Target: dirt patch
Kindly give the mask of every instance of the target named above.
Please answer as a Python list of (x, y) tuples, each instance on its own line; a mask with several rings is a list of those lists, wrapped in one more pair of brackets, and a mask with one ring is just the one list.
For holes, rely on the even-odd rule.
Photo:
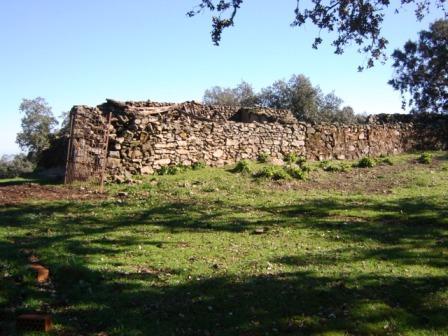
[(105, 198), (106, 194), (101, 194), (95, 191), (89, 190), (85, 188), (56, 185), (42, 185), (34, 183), (26, 183), (24, 184), (10, 185), (0, 186), (0, 206), (19, 204), (28, 201), (45, 200), (49, 201), (60, 200), (88, 200)]
[(334, 190), (346, 193), (364, 193), (387, 194), (391, 193), (393, 189), (403, 185), (406, 179), (400, 175), (404, 167), (401, 165), (397, 165), (393, 166), (379, 166), (367, 169), (361, 168), (355, 168), (348, 172), (336, 173), (321, 173), (314, 181), (310, 180), (309, 189), (319, 189)]
[[(415, 168), (415, 164), (409, 162), (392, 165), (382, 165), (371, 168), (354, 168), (347, 172), (325, 172), (321, 170), (311, 172), (309, 178), (305, 181), (294, 181), (290, 183), (281, 182), (276, 184), (276, 188), (287, 189), (298, 189), (307, 191), (318, 190), (333, 192), (334, 191), (342, 193), (351, 193), (355, 194), (359, 193), (390, 194), (394, 188), (406, 185), (409, 179), (402, 175), (401, 173)], [(426, 166), (432, 168), (437, 165), (436, 164), (432, 166)]]

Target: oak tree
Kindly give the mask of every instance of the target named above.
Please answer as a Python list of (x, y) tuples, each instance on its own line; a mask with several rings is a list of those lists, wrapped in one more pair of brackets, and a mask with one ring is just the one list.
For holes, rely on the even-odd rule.
[[(417, 42), (409, 41), (404, 45), (403, 50), (396, 49), (392, 55), (394, 61), (393, 66), (395, 70), (394, 78), (388, 82), (395, 89), (401, 92), (403, 100), (403, 109), (408, 105), (413, 113), (423, 112), (448, 113), (448, 20), (438, 20), (431, 25), (429, 31), (424, 30), (419, 33), (419, 39)], [(409, 99), (405, 99), (408, 94)]]
[[(357, 45), (359, 51), (368, 55), (367, 67), (373, 66), (376, 60), (384, 60), (386, 56), (385, 51), (388, 41), (382, 33), (382, 24), (388, 9), (392, 8), (398, 14), (402, 9), (412, 7), (415, 11), (416, 18), (420, 20), (432, 9), (436, 7), (446, 16), (447, 12), (446, 0), (398, 0), (394, 1), (384, 0), (296, 0), (293, 18), (291, 26), (295, 27), (310, 22), (322, 31), (335, 32), (337, 37), (332, 41), (336, 54), (342, 54), (346, 46), (352, 43)], [(195, 8), (186, 14), (190, 17), (207, 10), (213, 13), (212, 18), (212, 30), (211, 34), (213, 43), (219, 45), (224, 29), (234, 25), (237, 14), (245, 0), (201, 0)], [(320, 33), (315, 39), (312, 46), (316, 48), (324, 41)], [(271, 1), (273, 7), (277, 1)], [(363, 66), (358, 68), (362, 70)]]
[(27, 151), (29, 159), (33, 161), (37, 161), (40, 154), (44, 150), (49, 147), (51, 134), (54, 128), (58, 123), (54, 116), (50, 107), (44, 98), (38, 97), (34, 99), (23, 99), (19, 109), (24, 115), (21, 122), (22, 131), (17, 134), (16, 141), (22, 149)]

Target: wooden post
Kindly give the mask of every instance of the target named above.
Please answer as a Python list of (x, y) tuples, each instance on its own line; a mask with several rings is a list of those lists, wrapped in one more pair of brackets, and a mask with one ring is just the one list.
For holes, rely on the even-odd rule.
[(70, 158), (72, 150), (72, 142), (74, 123), (74, 117), (72, 112), (70, 112), (70, 132), (68, 144), (66, 159), (66, 165), (64, 179), (64, 184), (67, 184), (72, 182), (70, 178), (70, 181), (68, 175), (69, 177), (70, 163)]
[(100, 193), (104, 193), (104, 185), (105, 171), (107, 164), (108, 144), (109, 140), (109, 136), (111, 119), (111, 112), (108, 113), (107, 119), (106, 130), (104, 138), (103, 152), (103, 156), (102, 161), (103, 161), (101, 169), (100, 182)]

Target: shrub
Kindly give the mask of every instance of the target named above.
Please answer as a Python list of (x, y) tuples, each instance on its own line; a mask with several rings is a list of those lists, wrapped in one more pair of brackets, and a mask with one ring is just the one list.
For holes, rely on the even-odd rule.
[(338, 172), (340, 171), (339, 167), (335, 164), (331, 162), (329, 164), (322, 167), (324, 171), (331, 172)]
[(364, 157), (360, 159), (357, 164), (353, 165), (356, 167), (361, 168), (370, 168), (374, 167), (376, 163), (374, 159), (369, 157)]
[(247, 160), (240, 160), (236, 165), (232, 171), (237, 173), (250, 174), (252, 170), (251, 171), (250, 162)]
[(351, 166), (349, 163), (345, 162), (341, 162), (339, 166), (340, 167), (340, 171), (342, 172), (346, 172), (350, 171), (352, 167)]
[(331, 161), (325, 160), (319, 162), (319, 167), (325, 170), (324, 168), (331, 163), (329, 162)]
[(340, 163), (333, 162), (326, 160), (325, 160), (320, 163), (320, 167), (325, 171), (330, 172), (346, 172), (350, 170), (352, 168), (351, 167), (348, 163), (344, 162), (338, 162)]
[(296, 161), (297, 164), (301, 167), (307, 162), (306, 157), (305, 157), (301, 155), (301, 156), (298, 157)]
[(65, 167), (66, 161), (68, 142), (68, 136), (53, 135), (48, 138), (50, 143), (48, 148), (42, 151), (37, 158), (37, 169), (48, 169), (58, 167)]
[(174, 166), (164, 166), (162, 167), (157, 171), (158, 175), (175, 175), (179, 173), (186, 172), (184, 171), (188, 170), (188, 167), (183, 165), (178, 165)]
[(288, 164), (292, 164), (296, 162), (298, 159), (298, 157), (296, 153), (290, 152), (292, 153), (289, 153), (285, 155), (283, 160)]
[(392, 160), (388, 157), (383, 156), (382, 158), (380, 155), (380, 159), (376, 161), (380, 164), (388, 165), (392, 166), (394, 164)]
[(34, 171), (34, 165), (22, 154), (11, 156), (7, 156), (5, 155), (0, 158), (0, 178), (11, 178), (28, 175)]
[(428, 153), (422, 153), (418, 159), (418, 162), (422, 164), (430, 164), (432, 161), (432, 155)]
[(199, 161), (195, 162), (194, 162), (191, 167), (193, 170), (197, 170), (204, 169), (206, 166), (205, 162)]
[(307, 172), (311, 172), (313, 170), (310, 165), (306, 163), (303, 163), (299, 165), (302, 170), (302, 171)]
[(254, 174), (254, 177), (262, 178), (266, 178), (274, 180), (281, 180), (290, 178), (289, 174), (281, 167), (272, 165), (270, 166), (264, 167), (259, 171)]
[(269, 160), (269, 154), (267, 153), (260, 153), (257, 158), (258, 162), (263, 163), (267, 163)]
[(304, 170), (297, 166), (287, 166), (289, 167), (285, 167), (284, 169), (292, 178), (302, 180), (306, 179), (306, 173)]
[(170, 168), (172, 168), (168, 166), (164, 166), (160, 168), (157, 172), (158, 175), (169, 175), (170, 173)]

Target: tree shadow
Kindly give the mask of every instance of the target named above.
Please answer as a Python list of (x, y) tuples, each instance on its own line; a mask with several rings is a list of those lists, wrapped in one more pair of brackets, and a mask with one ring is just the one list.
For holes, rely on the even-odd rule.
[(44, 178), (32, 175), (27, 177), (18, 179), (0, 179), (0, 188), (6, 186), (18, 186), (33, 183), (31, 184), (46, 185), (61, 185), (63, 182), (63, 180), (59, 178)]
[[(357, 271), (343, 272), (344, 265), (365, 261), (391, 263), (391, 267), (398, 265), (420, 265), (442, 270), (448, 266), (446, 258), (448, 210), (438, 198), (407, 197), (384, 201), (368, 200), (307, 199), (293, 205), (270, 207), (253, 207), (263, 215), (248, 218), (243, 206), (219, 204), (215, 206), (198, 202), (173, 202), (158, 206), (129, 209), (106, 218), (96, 215), (99, 211), (128, 206), (107, 201), (96, 203), (58, 203), (15, 206), (0, 210), (1, 224), (12, 232), (0, 242), (3, 276), (0, 286), (2, 295), (0, 308), (4, 322), (1, 326), (8, 335), (16, 314), (27, 310), (23, 307), (16, 311), (10, 309), (19, 306), (25, 297), (42, 298), (42, 294), (29, 282), (21, 280), (25, 275), (23, 250), (45, 251), (45, 264), (51, 269), (56, 294), (46, 299), (56, 321), (63, 326), (65, 335), (95, 335), (102, 332), (112, 335), (304, 335), (323, 333), (333, 333), (359, 335), (401, 334), (419, 330), (434, 334), (446, 332), (448, 307), (443, 302), (448, 289), (448, 275), (423, 275), (389, 274)], [(175, 241), (163, 241), (137, 234), (118, 238), (109, 238), (108, 234), (118, 229), (140, 225), (155, 225), (168, 232), (225, 232), (237, 235), (261, 226), (269, 228), (273, 225), (324, 233), (327, 240), (354, 243), (375, 243), (352, 254), (346, 252), (352, 247), (341, 244), (341, 257), (327, 253), (324, 257), (311, 251), (300, 251), (271, 259), (272, 263), (287, 265), (289, 270), (271, 274), (235, 276), (218, 273), (209, 278), (191, 279), (184, 269), (160, 269), (153, 265), (145, 265), (138, 269), (126, 272), (111, 268), (100, 270), (89, 265), (88, 259), (100, 255), (108, 256), (139, 245), (161, 246), (179, 243)], [(303, 267), (310, 265), (318, 267), (340, 266), (342, 272), (322, 274)], [(77, 238), (100, 234), (83, 246)], [(174, 274), (184, 280), (177, 283), (169, 280)], [(51, 225), (42, 227), (50, 221)]]
[[(360, 335), (405, 333), (414, 330), (427, 330), (443, 333), (448, 326), (446, 316), (448, 309), (442, 302), (428, 305), (439, 294), (448, 288), (448, 276), (420, 277), (361, 275), (352, 275), (345, 277), (324, 277), (308, 272), (294, 272), (239, 278), (220, 276), (199, 281), (191, 280), (179, 285), (165, 284), (160, 279), (158, 273), (131, 273), (109, 272), (93, 270), (80, 263), (57, 268), (54, 280), (57, 295), (51, 302), (54, 319), (64, 326), (64, 335), (96, 335), (102, 331), (110, 335), (203, 335), (305, 335), (323, 333), (334, 333)], [(153, 279), (157, 285), (147, 286)], [(172, 272), (177, 270), (162, 270), (161, 273)]]

